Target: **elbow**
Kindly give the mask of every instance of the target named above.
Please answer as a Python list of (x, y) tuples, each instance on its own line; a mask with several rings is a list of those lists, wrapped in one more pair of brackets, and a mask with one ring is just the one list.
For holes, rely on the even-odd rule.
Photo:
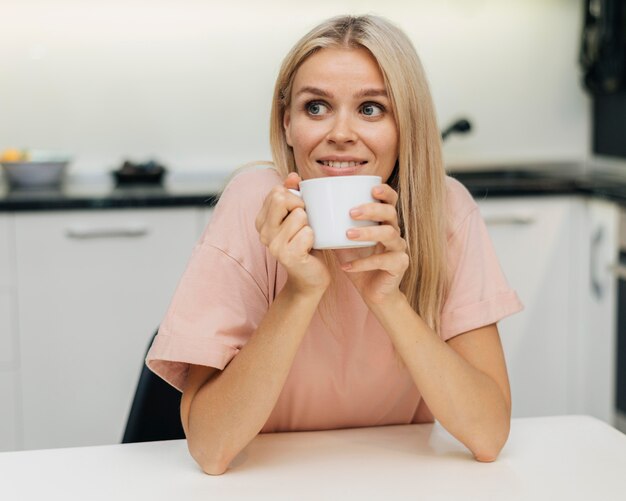
[(199, 465), (203, 472), (209, 475), (221, 475), (226, 472), (231, 461), (232, 457), (219, 448), (209, 448), (202, 446), (193, 446), (188, 440), (188, 448), (192, 457), (197, 463)]
[(219, 461), (215, 461), (200, 463), (199, 464), (203, 472), (208, 475), (217, 476), (221, 475), (227, 471), (229, 462), (221, 460)]
[(508, 438), (509, 432), (509, 428), (507, 425), (506, 429), (497, 435), (485, 438), (480, 441), (473, 444), (470, 449), (476, 461), (487, 463), (494, 462), (498, 457)]
[(487, 463), (494, 462), (498, 457), (506, 441), (506, 436), (503, 440), (485, 441), (484, 443), (478, 444), (470, 448), (471, 451), (476, 461), (481, 462)]
[(485, 448), (483, 449), (479, 449), (472, 452), (476, 461), (481, 462), (487, 463), (494, 462), (497, 458), (499, 454), (501, 449), (493, 449)]

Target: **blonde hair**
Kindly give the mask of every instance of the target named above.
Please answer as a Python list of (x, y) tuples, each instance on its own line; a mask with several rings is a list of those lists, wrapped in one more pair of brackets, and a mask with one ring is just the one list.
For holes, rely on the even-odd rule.
[(341, 16), (330, 19), (314, 28), (295, 45), (283, 61), (276, 83), (273, 98), (270, 127), (270, 140), (275, 167), (282, 176), (297, 171), (291, 147), (287, 144), (283, 122), (285, 111), (290, 105), (293, 80), (300, 65), (311, 55), (324, 48), (365, 48), (374, 56), (382, 73), (399, 134), (399, 158), (388, 182), (398, 193), (399, 199), (397, 207), (401, 232), (407, 243), (410, 263), (401, 283), (400, 288), (414, 309), (430, 327), (439, 332), (441, 311), (446, 291), (446, 201), (445, 174), (441, 152), (441, 141), (433, 104), (425, 74), (415, 49), (406, 35), (390, 22), (377, 16)]

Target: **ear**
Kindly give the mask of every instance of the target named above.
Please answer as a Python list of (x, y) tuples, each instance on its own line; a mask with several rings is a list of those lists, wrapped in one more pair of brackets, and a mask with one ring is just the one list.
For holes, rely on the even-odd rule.
[(290, 128), (290, 110), (286, 108), (283, 118), (283, 125), (285, 133), (286, 141), (289, 146), (292, 147), (292, 142)]

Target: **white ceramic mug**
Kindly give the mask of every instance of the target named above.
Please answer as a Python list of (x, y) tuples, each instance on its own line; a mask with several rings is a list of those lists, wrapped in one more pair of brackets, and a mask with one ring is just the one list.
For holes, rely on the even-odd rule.
[(351, 176), (330, 176), (300, 181), (300, 191), (294, 190), (289, 190), (303, 199), (309, 223), (314, 233), (314, 249), (335, 249), (373, 246), (377, 243), (373, 241), (354, 241), (347, 238), (346, 233), (349, 228), (377, 225), (375, 221), (355, 220), (350, 217), (349, 211), (353, 208), (368, 203), (377, 202), (372, 195), (372, 189), (383, 182), (380, 176), (355, 175)]

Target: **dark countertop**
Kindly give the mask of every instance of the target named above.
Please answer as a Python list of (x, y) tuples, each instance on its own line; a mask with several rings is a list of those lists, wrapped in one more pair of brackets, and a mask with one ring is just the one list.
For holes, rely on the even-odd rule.
[(99, 177), (88, 179), (68, 179), (58, 188), (12, 189), (0, 182), (0, 212), (17, 211), (39, 211), (62, 210), (139, 208), (172, 207), (211, 207), (215, 204), (227, 176), (203, 176), (195, 175), (165, 181), (164, 186), (141, 185), (124, 187), (116, 187), (111, 179)]
[[(59, 189), (46, 189), (12, 190), (0, 182), (0, 212), (93, 209), (140, 208), (159, 207), (209, 207), (214, 205), (225, 182), (226, 174), (219, 176), (178, 176), (173, 179), (168, 179), (163, 187), (140, 186), (116, 188), (110, 178), (96, 178), (89, 181), (69, 179)], [(478, 170), (449, 173), (463, 183), (477, 200), (500, 197), (568, 195), (583, 195), (607, 199), (626, 205), (626, 172), (622, 175), (597, 172), (589, 174), (567, 171), (552, 172), (548, 169), (503, 169), (499, 170)]]
[(464, 184), (476, 199), (502, 197), (556, 195), (581, 195), (606, 199), (622, 204), (626, 204), (626, 172), (619, 174), (604, 172), (578, 173), (580, 172), (569, 173), (565, 171), (553, 172), (537, 170), (505, 170), (473, 171), (451, 173), (449, 174)]

